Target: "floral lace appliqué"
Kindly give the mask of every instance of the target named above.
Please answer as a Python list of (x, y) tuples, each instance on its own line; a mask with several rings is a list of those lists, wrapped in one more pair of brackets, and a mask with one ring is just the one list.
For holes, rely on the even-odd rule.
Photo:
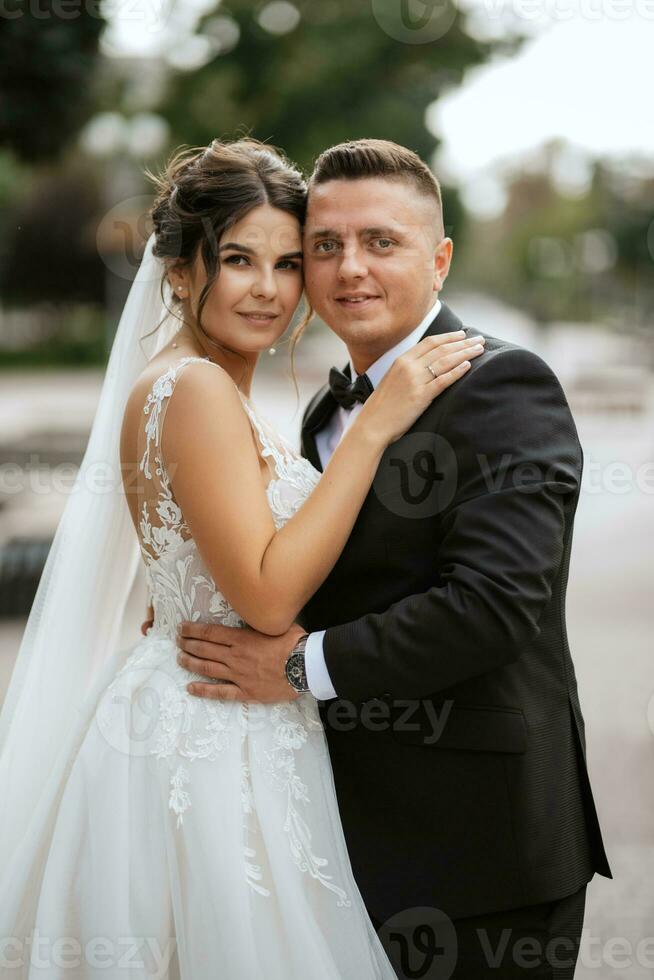
[[(316, 752), (325, 741), (315, 701), (307, 695), (290, 704), (257, 706), (265, 710), (264, 725), (272, 735), (265, 750), (256, 751), (248, 762), (247, 744), (258, 745), (252, 734), (261, 718), (251, 705), (197, 698), (190, 695), (185, 686), (193, 679), (207, 680), (180, 667), (170, 645), (180, 621), (218, 622), (235, 628), (245, 624), (218, 589), (201, 559), (173, 492), (161, 455), (161, 434), (165, 403), (171, 398), (181, 367), (208, 358), (184, 358), (155, 381), (144, 406), (146, 446), (139, 466), (144, 477), (156, 491), (156, 497), (143, 503), (139, 525), (139, 536), (154, 613), (154, 626), (112, 683), (114, 701), (124, 702), (121, 685), (129, 690), (129, 671), (152, 670), (154, 721), (152, 738), (140, 749), (169, 767), (169, 809), (175, 814), (178, 831), (183, 829), (185, 816), (191, 809), (191, 768), (197, 761), (217, 762), (233, 739), (240, 739), (242, 760), (240, 793), (244, 835), (243, 850), (246, 882), (262, 898), (270, 895), (262, 865), (257, 861), (258, 825), (253, 793), (251, 765), (256, 765), (271, 786), (286, 797), (284, 827), (293, 863), (336, 895), (339, 907), (351, 904), (346, 894), (326, 872), (327, 860), (313, 853), (310, 827), (302, 813), (311, 805), (306, 786), (298, 773), (297, 758), (309, 739), (314, 738)], [(318, 482), (320, 474), (257, 415), (248, 399), (239, 392), (246, 412), (261, 446), (261, 455), (273, 462), (274, 476), (267, 486), (267, 498), (277, 530), (296, 513)]]
[(296, 703), (274, 705), (271, 710), (271, 722), (274, 732), (273, 746), (258, 761), (272, 786), (286, 797), (286, 817), (283, 828), (288, 836), (292, 858), (301, 871), (309, 874), (337, 896), (337, 906), (349, 907), (351, 902), (346, 893), (324, 870), (329, 862), (313, 852), (311, 831), (308, 824), (301, 814), (299, 805), (310, 806), (307, 788), (296, 770), (296, 754), (315, 730), (322, 728), (314, 702), (312, 706), (313, 711), (307, 710), (307, 699), (299, 698), (305, 703), (299, 719)]
[(205, 359), (187, 357), (168, 369), (154, 384), (147, 398), (143, 413), (148, 417), (145, 427), (146, 446), (139, 467), (146, 480), (154, 480), (150, 466), (152, 453), (154, 458), (155, 474), (160, 488), (155, 509), (160, 523), (153, 525), (147, 501), (143, 503), (139, 527), (141, 534), (141, 546), (146, 562), (157, 559), (178, 549), (190, 532), (179, 507), (173, 498), (169, 477), (162, 464), (160, 453), (161, 421), (164, 404), (171, 397), (178, 372), (182, 366), (193, 361), (201, 361)]

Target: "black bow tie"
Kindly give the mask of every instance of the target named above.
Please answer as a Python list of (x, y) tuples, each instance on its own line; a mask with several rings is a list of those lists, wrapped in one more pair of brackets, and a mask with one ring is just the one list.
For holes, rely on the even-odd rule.
[(354, 382), (344, 373), (335, 367), (331, 367), (329, 375), (329, 389), (336, 400), (344, 409), (349, 409), (357, 402), (364, 403), (374, 389), (372, 384), (366, 374), (359, 375)]

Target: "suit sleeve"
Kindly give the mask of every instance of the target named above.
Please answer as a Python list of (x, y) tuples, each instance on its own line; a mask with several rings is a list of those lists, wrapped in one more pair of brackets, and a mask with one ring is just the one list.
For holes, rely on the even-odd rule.
[(426, 592), (408, 596), (382, 611), (327, 630), (324, 640), (325, 662), (338, 697), (359, 701), (380, 695), (401, 698), (421, 698), (519, 659), (521, 648), (539, 634), (539, 617), (551, 598), (553, 584), (560, 569), (566, 534), (570, 534), (580, 486), (583, 457), (570, 411), (556, 376), (538, 356), (522, 348), (509, 348), (487, 353), (487, 360), (451, 389), (448, 407), (438, 426), (439, 435), (448, 440), (454, 451), (451, 465), (456, 467), (454, 497), (441, 516), (440, 546), (435, 559), (435, 585)]

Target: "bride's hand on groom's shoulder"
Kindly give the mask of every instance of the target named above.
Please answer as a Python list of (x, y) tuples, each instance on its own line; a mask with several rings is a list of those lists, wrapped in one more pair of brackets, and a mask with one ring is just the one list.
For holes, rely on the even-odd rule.
[(483, 354), (485, 339), (482, 335), (465, 338), (465, 332), (461, 330), (425, 338), (396, 360), (379, 385), (366, 401), (354, 425), (369, 427), (386, 446), (402, 436), (424, 412), (431, 402), (466, 373), (472, 359)]

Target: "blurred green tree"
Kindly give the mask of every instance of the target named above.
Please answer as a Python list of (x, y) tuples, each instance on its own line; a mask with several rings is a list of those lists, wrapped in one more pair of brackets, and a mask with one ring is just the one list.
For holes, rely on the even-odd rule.
[(627, 164), (590, 161), (591, 175), (586, 191), (572, 196), (561, 192), (547, 166), (551, 148), (544, 147), (541, 172), (519, 172), (506, 184), (507, 205), (503, 213), (491, 221), (480, 221), (469, 215), (469, 232), (456, 270), (460, 281), (528, 311), (538, 323), (545, 324), (558, 319), (597, 320), (620, 319), (628, 308), (630, 323), (651, 323), (654, 312), (654, 279), (651, 272), (654, 261), (654, 180), (650, 177), (629, 175)]
[[(467, 69), (482, 63), (497, 51), (510, 51), (519, 38), (490, 43), (473, 36), (454, 0), (279, 0), (252, 4), (252, 0), (223, 0), (197, 20), (191, 3), (170, 5), (175, 24), (170, 47), (159, 61), (164, 89), (146, 109), (163, 116), (170, 126), (170, 146), (180, 143), (205, 145), (213, 138), (249, 133), (279, 145), (306, 170), (324, 147), (342, 140), (372, 135), (402, 142), (430, 161), (439, 141), (426, 125), (426, 107), (461, 82)], [(103, 205), (88, 163), (71, 139), (94, 107), (132, 116), (138, 80), (148, 77), (147, 67), (129, 59), (107, 59), (101, 76), (95, 73), (98, 43), (104, 24), (99, 0), (0, 0), (9, 15), (0, 20), (0, 139), (10, 157), (0, 158), (0, 194), (4, 167), (8, 176), (16, 158), (32, 176), (12, 202), (0, 238), (0, 286), (5, 302), (22, 305), (39, 302), (100, 304), (103, 294), (102, 269), (90, 235)], [(455, 188), (444, 186), (446, 231), (461, 241), (464, 217)]]
[(12, 305), (23, 306), (46, 301), (54, 303), (102, 303), (104, 296), (104, 268), (98, 256), (95, 238), (97, 218), (102, 208), (101, 189), (95, 173), (89, 171), (81, 160), (70, 164), (65, 168), (42, 168), (33, 180), (30, 191), (14, 204), (11, 210), (11, 226), (6, 231), (6, 252), (0, 265), (0, 295)]
[(3, 0), (0, 18), (0, 143), (26, 162), (37, 162), (57, 155), (93, 109), (93, 70), (96, 62), (99, 37), (105, 25), (99, 0), (70, 1), (54, 0)]
[(249, 0), (225, 0), (215, 12), (202, 18), (197, 33), (208, 40), (211, 52), (206, 64), (191, 72), (178, 72), (159, 111), (168, 119), (173, 135), (184, 134), (184, 143), (203, 145), (215, 137), (230, 137), (245, 132), (280, 145), (304, 168), (309, 168), (316, 155), (325, 147), (344, 140), (372, 136), (391, 139), (408, 146), (429, 161), (439, 142), (425, 125), (425, 109), (447, 89), (459, 85), (467, 69), (486, 60), (497, 46), (477, 39), (465, 30), (465, 19), (451, 1), (411, 0), (425, 13), (436, 11), (442, 34), (432, 41), (421, 43), (428, 35), (417, 26), (412, 44), (398, 39), (393, 19), (401, 8), (400, 0), (373, 0), (365, 3), (348, 0), (302, 0), (256, 6)]

